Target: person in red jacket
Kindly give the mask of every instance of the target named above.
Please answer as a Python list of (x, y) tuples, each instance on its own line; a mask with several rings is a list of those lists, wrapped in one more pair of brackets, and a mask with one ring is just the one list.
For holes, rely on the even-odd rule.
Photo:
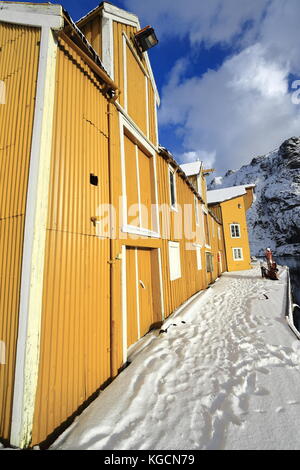
[(267, 261), (268, 269), (270, 269), (273, 263), (273, 254), (270, 248), (267, 248), (265, 252), (265, 256)]

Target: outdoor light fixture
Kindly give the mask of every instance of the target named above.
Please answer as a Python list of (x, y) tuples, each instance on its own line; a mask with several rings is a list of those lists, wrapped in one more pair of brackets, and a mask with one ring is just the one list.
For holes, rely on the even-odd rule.
[(158, 44), (158, 40), (155, 34), (154, 30), (151, 26), (147, 26), (135, 34), (135, 40), (141, 52), (144, 52)]

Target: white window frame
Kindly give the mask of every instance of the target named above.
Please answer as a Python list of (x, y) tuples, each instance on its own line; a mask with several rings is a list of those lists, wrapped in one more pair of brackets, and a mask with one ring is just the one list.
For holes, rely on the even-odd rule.
[[(121, 159), (122, 181), (122, 227), (121, 229), (123, 233), (128, 233), (144, 237), (147, 236), (154, 238), (160, 238), (159, 212), (158, 203), (157, 171), (156, 158), (156, 153), (152, 146), (144, 139), (125, 117), (120, 112), (119, 116), (120, 128), (120, 153)], [(128, 224), (127, 203), (126, 180), (125, 148), (124, 136), (125, 129), (129, 132), (138, 143), (150, 154), (153, 161), (154, 188), (155, 198), (155, 214), (153, 221), (154, 230), (150, 230), (141, 226), (141, 218), (140, 219), (140, 226), (138, 227)], [(140, 189), (139, 172), (137, 176), (138, 192), (139, 217), (141, 217), (141, 211)], [(138, 172), (138, 165), (137, 170)]]
[[(176, 211), (178, 211), (177, 204), (177, 194), (176, 175), (176, 169), (174, 169), (170, 164), (168, 167), (168, 178), (169, 190), (170, 204), (171, 210)], [(174, 175), (173, 176), (174, 186), (174, 194), (175, 202), (176, 203), (172, 204), (172, 194), (171, 189), (170, 174)]]
[[(213, 264), (214, 256), (212, 252), (206, 251), (205, 254), (206, 271), (208, 273), (213, 273), (214, 271), (214, 262)], [(210, 266), (208, 266), (208, 264), (207, 259), (209, 255), (210, 259)], [(208, 270), (209, 267), (212, 270)]]
[[(234, 224), (230, 224), (230, 232), (231, 238), (235, 239), (236, 238), (241, 238), (241, 231), (240, 224), (236, 223), (232, 223)], [(238, 231), (239, 235), (236, 235), (236, 227), (238, 227)], [(233, 234), (233, 230), (235, 234), (234, 236)]]
[[(243, 253), (243, 249), (240, 247), (234, 247), (233, 249), (232, 247), (233, 256), (233, 260), (236, 261), (242, 261), (244, 260)], [(236, 254), (236, 250), (240, 250), (241, 257), (237, 257)]]
[[(174, 281), (181, 278), (182, 277), (181, 268), (181, 256), (180, 243), (178, 242), (168, 242), (169, 265), (169, 267), (170, 281)], [(176, 252), (176, 256), (175, 258), (175, 254)]]
[(202, 246), (199, 244), (194, 244), (196, 255), (196, 259), (198, 272), (200, 270), (202, 270), (202, 256), (201, 252)]

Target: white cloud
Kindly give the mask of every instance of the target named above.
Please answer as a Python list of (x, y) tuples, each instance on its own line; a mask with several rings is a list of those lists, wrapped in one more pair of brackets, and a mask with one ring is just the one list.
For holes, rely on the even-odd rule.
[(253, 155), (266, 153), (273, 149), (286, 138), (299, 133), (300, 127), (300, 117), (299, 108), (292, 103), (291, 96), (288, 92), (288, 70), (270, 59), (261, 45), (254, 45), (226, 60), (217, 71), (209, 71), (200, 78), (183, 79), (184, 67), (176, 65), (171, 74), (171, 81), (163, 88), (160, 121), (162, 125), (175, 125), (181, 134), (186, 151), (184, 155), (189, 161), (193, 153), (216, 156), (215, 164), (220, 172), (230, 168), (237, 168), (249, 161)]
[(269, 3), (269, 0), (187, 0), (153, 0), (150, 2), (146, 2), (138, 0), (126, 0), (126, 6), (139, 15), (148, 25), (149, 21), (155, 28), (160, 38), (177, 35), (182, 36), (188, 35), (192, 43), (204, 41), (208, 44), (212, 44), (218, 42), (230, 42), (234, 36), (240, 33), (243, 25), (247, 21), (252, 21), (253, 25), (260, 22), (266, 7)]
[(199, 151), (194, 151), (186, 152), (180, 155), (177, 155), (177, 160), (180, 162), (189, 163), (197, 161), (201, 161), (203, 162), (205, 167), (208, 168), (212, 168), (215, 163), (216, 159), (216, 153), (215, 151), (211, 152), (207, 152), (202, 150), (197, 150)]
[(254, 155), (266, 153), (279, 145), (285, 139), (291, 136), (300, 134), (300, 105), (293, 104), (291, 95), (288, 91), (288, 75), (300, 73), (300, 49), (299, 44), (300, 0), (196, 0), (154, 0), (150, 3), (137, 0), (126, 0), (129, 7), (156, 28), (160, 40), (172, 39), (176, 45), (176, 37), (188, 37), (192, 53), (194, 45), (207, 47), (225, 42), (232, 50), (232, 57), (227, 58), (218, 70), (209, 70), (203, 75), (186, 78), (189, 65), (189, 53), (175, 64), (162, 91), (162, 102), (160, 114), (160, 125), (174, 125), (174, 130), (182, 139), (185, 152), (176, 157), (190, 161), (193, 155), (211, 156), (207, 160), (213, 162), (213, 155), (216, 159), (215, 163), (219, 171), (239, 167), (250, 160)]

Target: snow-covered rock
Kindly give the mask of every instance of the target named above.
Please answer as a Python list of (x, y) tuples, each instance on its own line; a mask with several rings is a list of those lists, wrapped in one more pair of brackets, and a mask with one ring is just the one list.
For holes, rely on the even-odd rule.
[(261, 256), (266, 247), (270, 247), (277, 256), (300, 254), (300, 137), (292, 137), (284, 142), (279, 148), (264, 156), (258, 156), (252, 159), (251, 163), (242, 167), (238, 170), (229, 170), (224, 177), (217, 177), (208, 185), (210, 190), (253, 183), (256, 184), (255, 195), (255, 200), (247, 215), (248, 220), (251, 255)]

